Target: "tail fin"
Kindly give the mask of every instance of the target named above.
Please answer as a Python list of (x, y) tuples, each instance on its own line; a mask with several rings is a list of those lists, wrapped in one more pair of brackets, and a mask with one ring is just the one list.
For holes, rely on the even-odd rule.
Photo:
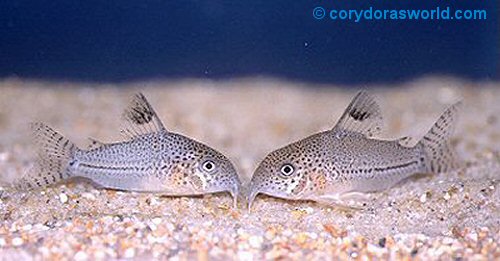
[(68, 168), (70, 162), (73, 158), (75, 153), (78, 149), (74, 144), (48, 126), (42, 123), (32, 123), (30, 126), (32, 130), (34, 142), (38, 147), (38, 157), (33, 167), (21, 178), (15, 182), (14, 186), (19, 189), (32, 189), (40, 187), (44, 187), (58, 182), (71, 176), (71, 174)]
[(427, 171), (434, 173), (444, 172), (458, 167), (458, 160), (453, 149), (452, 148), (450, 142), (450, 138), (455, 128), (456, 123), (458, 119), (458, 116), (462, 103), (456, 103), (445, 111), (419, 143), (423, 146), (426, 160), (425, 160)]

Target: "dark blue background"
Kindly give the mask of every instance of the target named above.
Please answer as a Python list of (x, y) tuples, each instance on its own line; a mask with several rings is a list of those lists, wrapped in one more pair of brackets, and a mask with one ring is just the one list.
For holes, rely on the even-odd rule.
[[(56, 80), (93, 81), (122, 81), (161, 78), (195, 77), (200, 78), (217, 78), (262, 75), (282, 77), (306, 81), (344, 83), (391, 82), (406, 80), (425, 75), (448, 75), (477, 80), (498, 79), (499, 41), (498, 0), (458, 0), (452, 1), (430, 0), (408, 1), (404, 0), (386, 1), (355, 0), (317, 1), (280, 0), (270, 1), (245, 0), (235, 1), (169, 1), (165, 0), (145, 1), (87, 1), (56, 0), (42, 1), (4, 0), (0, 4), (0, 77), (13, 76)], [(488, 9), (488, 20), (450, 21), (363, 21), (359, 23), (345, 21), (315, 20), (312, 16), (313, 7), (320, 6), (328, 8), (431, 8), (439, 6)]]

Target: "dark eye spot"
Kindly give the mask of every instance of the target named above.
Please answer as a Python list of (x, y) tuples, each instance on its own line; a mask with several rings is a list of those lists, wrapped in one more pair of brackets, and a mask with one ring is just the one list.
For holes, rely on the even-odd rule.
[(208, 172), (210, 172), (214, 170), (215, 168), (215, 163), (213, 161), (209, 160), (205, 161), (202, 165), (203, 170), (204, 170)]
[(290, 164), (284, 164), (281, 168), (280, 170), (282, 174), (286, 176), (290, 176), (294, 171), (294, 167)]

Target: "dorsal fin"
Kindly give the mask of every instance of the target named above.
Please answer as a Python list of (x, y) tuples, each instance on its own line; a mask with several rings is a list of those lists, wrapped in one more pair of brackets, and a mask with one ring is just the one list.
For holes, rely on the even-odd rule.
[(166, 129), (154, 110), (145, 97), (142, 93), (138, 93), (134, 95), (134, 96), (129, 105), (125, 110), (123, 114), (123, 117), (129, 125), (122, 129), (122, 133), (132, 138), (142, 135), (155, 132), (165, 131)]
[(363, 134), (367, 137), (371, 137), (380, 133), (382, 126), (382, 115), (379, 106), (373, 97), (365, 91), (360, 91), (351, 102), (338, 122), (333, 129), (351, 131)]

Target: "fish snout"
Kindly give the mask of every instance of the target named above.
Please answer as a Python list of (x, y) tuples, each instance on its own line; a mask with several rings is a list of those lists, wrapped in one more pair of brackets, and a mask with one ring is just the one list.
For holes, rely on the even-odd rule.
[(257, 195), (262, 192), (262, 187), (258, 185), (261, 184), (255, 179), (255, 175), (250, 182), (248, 188), (249, 188), (247, 196), (248, 207), (248, 211), (250, 211), (254, 201)]
[(237, 173), (233, 165), (229, 163), (230, 164), (226, 165), (222, 172), (220, 173), (221, 175), (219, 178), (220, 180), (216, 186), (218, 191), (228, 191), (233, 199), (233, 205), (236, 209), (237, 205), (237, 202), (241, 186), (241, 182)]
[(248, 186), (247, 203), (248, 201), (248, 211), (250, 211), (252, 206), (253, 202), (258, 194), (263, 192), (266, 191), (266, 187), (262, 187), (264, 186), (262, 185), (266, 183), (266, 175), (264, 175), (265, 171), (263, 171), (263, 168), (260, 164), (259, 166), (254, 172)]

